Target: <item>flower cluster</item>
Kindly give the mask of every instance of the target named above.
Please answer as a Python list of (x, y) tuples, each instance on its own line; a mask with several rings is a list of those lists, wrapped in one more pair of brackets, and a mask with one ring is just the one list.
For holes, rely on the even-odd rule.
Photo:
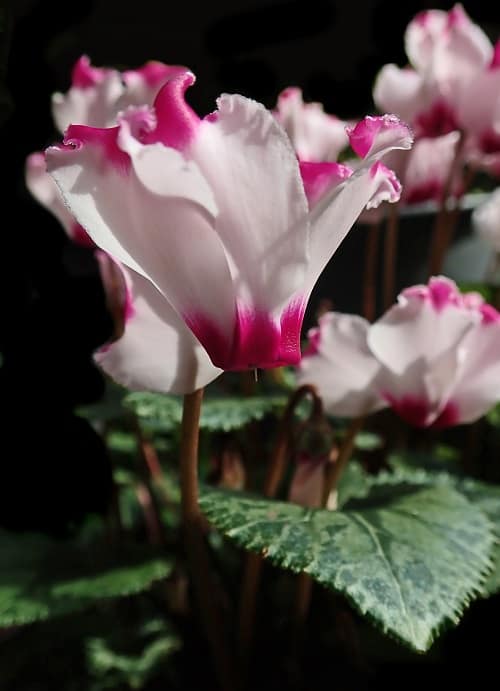
[[(368, 117), (342, 134), (361, 158), (355, 169), (329, 160), (305, 160), (297, 155), (279, 117), (252, 100), (236, 95), (221, 95), (217, 110), (201, 120), (184, 100), (184, 92), (195, 80), (188, 70), (157, 65), (122, 74), (120, 91), (111, 87), (117, 82), (117, 72), (96, 69), (81, 60), (75, 69), (73, 86), (66, 98), (58, 97), (54, 102), (66, 115), (70, 109), (85, 123), (67, 127), (63, 144), (47, 149), (46, 164), (60, 191), (49, 185), (38, 154), (28, 160), (27, 173), (29, 188), (57, 215), (74, 238), (88, 238), (122, 267), (129, 298), (123, 337), (97, 354), (97, 360), (105, 370), (127, 387), (184, 392), (203, 386), (226, 370), (273, 367), (300, 362), (300, 331), (307, 301), (318, 276), (364, 208), (375, 207), (382, 201), (397, 201), (401, 189), (395, 174), (379, 160), (392, 149), (409, 149), (413, 140), (407, 127), (394, 116)], [(160, 85), (152, 104), (136, 105), (139, 91), (144, 99), (151, 98), (150, 69)], [(87, 119), (113, 125), (108, 127), (88, 126)], [(316, 108), (311, 109), (316, 118), (327, 117)]]
[[(420, 13), (409, 23), (405, 35), (405, 47), (410, 65), (401, 69), (393, 64), (385, 65), (378, 74), (373, 93), (375, 103), (382, 110), (389, 109), (407, 121), (414, 129), (417, 140), (435, 139), (434, 144), (446, 159), (459, 154), (464, 161), (475, 168), (481, 168), (498, 175), (500, 171), (500, 42), (493, 46), (486, 34), (470, 18), (458, 3), (448, 12), (440, 10), (427, 10)], [(446, 163), (436, 156), (433, 176), (429, 181), (431, 195), (438, 199), (446, 183), (447, 171)], [(455, 179), (456, 192), (460, 194), (460, 181)], [(461, 139), (460, 152), (456, 150), (459, 132)], [(418, 143), (412, 157), (420, 156)], [(419, 189), (418, 195), (423, 198), (425, 190)], [(431, 150), (432, 144), (427, 143), (427, 151)]]

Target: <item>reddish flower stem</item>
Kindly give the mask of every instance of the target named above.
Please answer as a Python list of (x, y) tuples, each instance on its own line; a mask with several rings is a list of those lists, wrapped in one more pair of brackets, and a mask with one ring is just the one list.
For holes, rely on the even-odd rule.
[[(290, 398), (283, 414), (269, 468), (264, 485), (263, 494), (269, 498), (275, 497), (281, 484), (284, 475), (292, 444), (292, 431), (294, 414), (298, 405), (306, 396), (310, 396), (312, 400), (312, 408), (309, 421), (316, 419), (322, 415), (322, 403), (314, 387), (310, 385), (304, 385), (295, 391)], [(239, 635), (241, 663), (245, 674), (249, 659), (253, 637), (256, 608), (257, 595), (263, 563), (263, 557), (259, 554), (249, 553), (246, 560), (241, 593), (240, 606)]]
[(138, 419), (134, 416), (133, 423), (138, 446), (139, 462), (139, 472), (143, 481), (136, 488), (136, 495), (143, 511), (146, 528), (150, 544), (165, 544), (165, 538), (160, 508), (154, 488), (162, 486), (163, 475), (158, 456), (152, 442), (145, 437), (141, 428)]
[(236, 687), (219, 615), (213, 595), (215, 590), (212, 585), (211, 566), (203, 535), (203, 518), (199, 505), (198, 468), (199, 423), (203, 393), (203, 388), (185, 396), (181, 429), (180, 463), (181, 507), (182, 522), (189, 568), (203, 624), (210, 647), (219, 686), (225, 691), (235, 691)]
[(153, 545), (159, 545), (164, 544), (164, 537), (162, 528), (153, 499), (153, 494), (150, 488), (143, 482), (139, 482), (135, 487), (136, 496), (143, 512), (146, 529), (148, 537), (149, 543)]
[(366, 417), (364, 415), (352, 419), (345, 436), (339, 449), (334, 463), (329, 463), (326, 468), (325, 473), (323, 489), (322, 506), (327, 507), (328, 499), (332, 491), (336, 489), (341, 476), (352, 454), (356, 436), (362, 428)]
[[(338, 453), (336, 445), (332, 450), (331, 457), (336, 460), (327, 464), (325, 471), (322, 500), (321, 504), (322, 508), (326, 508), (330, 494), (337, 486), (342, 473), (351, 457), (356, 436), (364, 424), (365, 415), (352, 420)], [(310, 607), (314, 582), (309, 574), (302, 572), (298, 577), (295, 604), (294, 620), (295, 628), (294, 643), (295, 655), (299, 655), (304, 634), (304, 628)]]

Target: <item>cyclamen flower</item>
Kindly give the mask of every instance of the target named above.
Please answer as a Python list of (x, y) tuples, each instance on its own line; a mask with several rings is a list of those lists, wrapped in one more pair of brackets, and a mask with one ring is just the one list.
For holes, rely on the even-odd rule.
[[(461, 5), (457, 4), (449, 12), (430, 10), (419, 13), (409, 24), (405, 33), (405, 48), (411, 66), (401, 69), (392, 64), (384, 66), (377, 77), (374, 88), (374, 101), (382, 111), (388, 108), (415, 126), (418, 136), (438, 136), (462, 128), (477, 130), (485, 124), (479, 114), (483, 111), (485, 103), (495, 97), (491, 90), (495, 83), (497, 95), (500, 78), (494, 59), (494, 48), (485, 33), (471, 21)], [(494, 71), (494, 80), (487, 94), (484, 90), (485, 84), (474, 90), (475, 98), (471, 96), (470, 89), (484, 78), (488, 79)]]
[[(205, 385), (220, 375), (221, 370), (212, 365), (206, 352), (168, 303), (160, 296), (151, 284), (133, 271), (116, 262), (106, 253), (96, 248), (95, 255), (97, 259), (108, 308), (113, 320), (114, 330), (111, 341), (98, 350), (94, 357), (101, 367), (129, 389), (150, 389), (182, 394)], [(53, 100), (53, 113), (60, 126), (66, 126), (61, 117), (85, 124), (89, 121), (116, 124), (118, 114), (122, 108), (137, 103), (151, 104), (160, 86), (174, 74), (180, 73), (186, 69), (151, 61), (140, 68), (122, 73), (106, 68), (93, 68), (85, 56), (77, 62), (73, 71), (73, 86), (66, 96), (56, 95)], [(33, 196), (59, 220), (70, 238), (79, 245), (96, 247), (90, 237), (69, 211), (54, 180), (46, 171), (45, 154), (35, 153), (29, 156), (26, 163), (26, 183)], [(169, 352), (168, 361), (164, 353)]]
[(500, 188), (498, 188), (489, 195), (488, 199), (474, 210), (472, 217), (473, 224), (476, 231), (482, 238), (495, 252), (500, 253)]
[(442, 427), (475, 421), (500, 400), (500, 313), (475, 293), (461, 294), (453, 281), (444, 277), (434, 277), (425, 285), (411, 287), (401, 293), (396, 304), (372, 325), (358, 316), (329, 313), (320, 318), (319, 328), (312, 331), (312, 350), (304, 356), (298, 372), (298, 382), (314, 384), (325, 401), (325, 409), (332, 414), (350, 417), (365, 414), (388, 405), (401, 417), (416, 427)]
[(300, 161), (327, 162), (335, 162), (341, 152), (350, 144), (346, 130), (348, 123), (332, 115), (325, 113), (322, 104), (316, 102), (304, 103), (301, 90), (296, 87), (288, 87), (279, 94), (274, 115), (287, 133)]
[(327, 312), (319, 318), (319, 326), (308, 331), (309, 345), (304, 352), (297, 374), (297, 383), (301, 385), (307, 383), (316, 386), (324, 404), (325, 410), (330, 414), (343, 417), (355, 417), (373, 412), (388, 405), (379, 395), (375, 384), (380, 368), (368, 346), (367, 339), (370, 323), (365, 319), (356, 315)]
[[(317, 102), (304, 103), (301, 90), (296, 87), (288, 87), (279, 94), (276, 107), (273, 113), (288, 135), (299, 160), (304, 166), (309, 162), (318, 162), (329, 163), (336, 162), (341, 152), (349, 146), (349, 138), (348, 133), (349, 123), (325, 112), (322, 104)], [(372, 223), (377, 222), (383, 217), (383, 204), (382, 207), (372, 208), (361, 213), (358, 219), (359, 223)], [(339, 166), (339, 170), (354, 170), (357, 164), (357, 160), (351, 160), (343, 167)], [(400, 158), (396, 155), (393, 160), (400, 163)], [(394, 152), (403, 156), (409, 152)]]
[[(187, 326), (217, 368), (233, 370), (294, 364), (300, 360), (300, 332), (306, 303), (316, 280), (364, 207), (399, 198), (399, 181), (378, 159), (393, 148), (410, 148), (412, 139), (407, 127), (393, 116), (366, 119), (349, 132), (352, 147), (366, 159), (355, 173), (340, 164), (308, 163), (300, 167), (287, 135), (264, 106), (238, 95), (221, 95), (217, 111), (200, 120), (184, 100), (184, 91), (195, 79), (189, 72), (169, 80), (161, 89), (152, 108), (129, 109), (121, 116), (118, 126), (108, 129), (70, 126), (63, 144), (47, 149), (47, 163), (71, 212), (98, 246), (138, 275), (148, 301), (154, 295), (154, 312), (162, 321), (164, 312)], [(161, 347), (162, 365), (167, 367), (168, 349)], [(144, 358), (151, 344), (144, 340)]]
[[(55, 125), (62, 135), (70, 124), (81, 124), (98, 127), (108, 127), (117, 124), (118, 113), (132, 105), (151, 105), (161, 86), (172, 77), (186, 71), (185, 67), (167, 65), (153, 60), (139, 68), (122, 72), (108, 68), (98, 68), (91, 66), (88, 56), (81, 56), (72, 69), (72, 86), (66, 94), (57, 93), (52, 96), (52, 114)], [(90, 247), (95, 245), (83, 228), (78, 224), (65, 206), (60, 193), (52, 178), (46, 171), (45, 157), (42, 153), (36, 152), (27, 157), (25, 177), (27, 188), (38, 202), (53, 213), (58, 218), (69, 237), (79, 245)]]
[[(448, 180), (451, 167), (455, 158), (459, 139), (459, 132), (451, 132), (446, 135), (434, 138), (421, 138), (416, 141), (410, 152), (394, 152), (386, 157), (386, 162), (396, 173), (402, 184), (401, 205), (407, 206), (428, 201), (441, 202)], [(450, 195), (457, 198), (461, 196), (464, 190), (462, 178), (459, 170), (457, 170), (449, 190)]]
[[(336, 161), (339, 155), (349, 144), (348, 131), (349, 123), (326, 113), (320, 103), (303, 103), (301, 90), (295, 87), (288, 87), (279, 96), (274, 114), (289, 136), (295, 151), (300, 161), (329, 162)], [(409, 205), (431, 200), (440, 201), (444, 190), (459, 140), (459, 132), (450, 132), (449, 134), (435, 138), (424, 138), (417, 140), (411, 151), (395, 151), (385, 156), (385, 163), (395, 171), (402, 184), (401, 205)], [(374, 223), (380, 220), (383, 214), (383, 208), (362, 212), (359, 222)], [(451, 188), (451, 195), (458, 197), (464, 191), (460, 176), (456, 175)], [(346, 161), (346, 164), (356, 166), (356, 161)]]
[[(107, 344), (95, 353), (94, 359), (103, 370), (119, 383), (131, 390), (148, 390), (178, 394), (185, 394), (207, 385), (221, 374), (222, 370), (213, 365), (207, 353), (177, 313), (158, 291), (151, 282), (132, 270), (113, 262), (119, 272), (126, 287), (126, 300), (122, 305), (123, 334), (118, 340)], [(101, 273), (106, 294), (114, 294), (101, 265)], [(101, 255), (112, 261), (103, 251)], [(120, 280), (116, 274), (114, 280)]]
[(84, 55), (79, 58), (72, 70), (72, 85), (66, 94), (56, 93), (52, 95), (52, 114), (57, 128), (62, 134), (70, 124), (83, 124), (95, 127), (110, 127), (115, 125), (118, 113), (131, 105), (151, 105), (160, 87), (169, 79), (187, 70), (184, 66), (170, 65), (155, 61), (151, 61), (136, 69), (120, 72), (114, 69), (93, 67), (88, 57)]

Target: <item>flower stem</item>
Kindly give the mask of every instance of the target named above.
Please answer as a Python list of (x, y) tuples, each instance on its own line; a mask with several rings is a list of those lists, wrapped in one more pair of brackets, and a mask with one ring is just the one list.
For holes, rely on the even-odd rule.
[(366, 417), (363, 415), (353, 419), (348, 427), (347, 432), (339, 449), (335, 462), (328, 464), (325, 474), (323, 489), (322, 506), (326, 508), (329, 497), (332, 491), (336, 489), (341, 476), (352, 454), (353, 449), (356, 436), (362, 428)]
[(143, 512), (145, 525), (149, 543), (153, 545), (163, 545), (165, 541), (160, 520), (157, 512), (157, 508), (153, 499), (153, 491), (143, 482), (138, 482), (135, 487), (136, 496), (139, 504)]
[(233, 675), (219, 616), (214, 598), (210, 562), (203, 535), (203, 518), (199, 507), (198, 468), (199, 423), (203, 393), (203, 388), (185, 396), (181, 429), (180, 463), (181, 505), (182, 521), (191, 576), (205, 632), (209, 642), (219, 685), (225, 691), (233, 691), (237, 688), (233, 682)]
[(384, 249), (384, 265), (383, 288), (383, 301), (384, 309), (388, 309), (394, 301), (396, 289), (396, 277), (397, 251), (399, 228), (399, 213), (398, 204), (389, 204)]
[(373, 223), (367, 229), (365, 245), (365, 257), (363, 281), (363, 315), (367, 320), (372, 321), (375, 319), (376, 309), (376, 273), (380, 225), (379, 223)]
[[(341, 475), (352, 453), (356, 436), (364, 424), (365, 415), (352, 420), (345, 437), (334, 462), (328, 463), (325, 470), (321, 507), (326, 509), (330, 494), (336, 488)], [(303, 572), (298, 577), (295, 601), (294, 623), (295, 627), (294, 642), (294, 656), (299, 657), (304, 635), (304, 628), (310, 607), (314, 582), (309, 574)]]
[(166, 544), (160, 507), (157, 497), (156, 489), (161, 486), (163, 474), (157, 453), (152, 442), (146, 438), (141, 428), (139, 420), (134, 415), (132, 422), (138, 446), (138, 470), (142, 481), (136, 487), (136, 495), (143, 512), (148, 537), (151, 544)]
[[(322, 403), (314, 387), (310, 385), (303, 385), (292, 394), (284, 411), (266, 479), (264, 484), (263, 493), (266, 497), (271, 498), (275, 497), (281, 484), (291, 449), (293, 420), (296, 409), (301, 400), (308, 396), (312, 398), (312, 409), (309, 418), (309, 422), (322, 414)], [(246, 560), (242, 586), (240, 604), (239, 637), (241, 662), (245, 673), (248, 665), (253, 637), (257, 596), (263, 563), (263, 557), (259, 554), (249, 553)]]

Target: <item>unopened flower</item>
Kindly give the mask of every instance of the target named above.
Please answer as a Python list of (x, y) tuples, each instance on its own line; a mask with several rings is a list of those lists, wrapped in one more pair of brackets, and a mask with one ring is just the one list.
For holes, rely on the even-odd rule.
[[(132, 108), (124, 112), (115, 128), (103, 129), (71, 125), (63, 144), (46, 150), (48, 166), (62, 192), (69, 209), (98, 246), (138, 275), (147, 298), (166, 302), (164, 310), (156, 303), (155, 316), (173, 312), (203, 347), (215, 367), (233, 370), (297, 363), (300, 358), (300, 333), (305, 307), (315, 281), (364, 207), (399, 198), (400, 187), (395, 175), (377, 160), (392, 148), (410, 148), (412, 139), (407, 127), (395, 117), (367, 118), (349, 132), (351, 143), (365, 159), (355, 173), (336, 164), (310, 163), (300, 167), (287, 135), (269, 111), (258, 103), (237, 95), (221, 95), (217, 111), (200, 120), (184, 100), (184, 91), (195, 79), (187, 72), (169, 80), (161, 89), (152, 108)], [(167, 366), (169, 348), (163, 346), (163, 367)], [(144, 335), (144, 357), (146, 361), (150, 340)], [(146, 387), (165, 390), (163, 386), (151, 384), (152, 374)]]

